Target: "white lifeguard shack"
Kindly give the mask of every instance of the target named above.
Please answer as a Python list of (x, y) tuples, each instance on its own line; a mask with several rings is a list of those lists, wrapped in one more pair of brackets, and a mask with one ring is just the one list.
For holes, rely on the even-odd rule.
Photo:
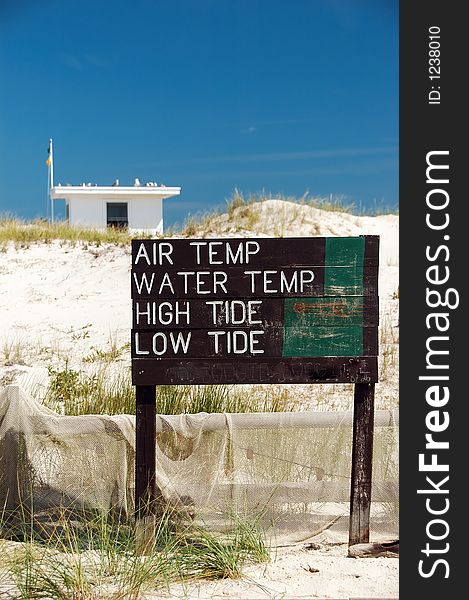
[(72, 186), (55, 186), (51, 188), (50, 195), (52, 202), (56, 199), (64, 199), (66, 204), (66, 216), (71, 226), (88, 227), (98, 229), (104, 229), (108, 227), (127, 227), (131, 233), (146, 233), (154, 235), (163, 233), (163, 200), (180, 194), (181, 187), (147, 186)]
[(137, 178), (132, 186), (120, 186), (118, 179), (110, 186), (101, 186), (84, 183), (80, 185), (53, 185), (53, 176), (52, 139), (50, 140), (48, 165), (50, 186), (49, 191), (53, 221), (54, 209), (54, 201), (58, 199), (66, 200), (66, 217), (70, 225), (98, 229), (105, 229), (109, 227), (117, 227), (128, 228), (130, 233), (144, 233), (152, 235), (163, 234), (163, 200), (180, 194), (181, 188), (159, 185), (154, 182), (140, 183)]

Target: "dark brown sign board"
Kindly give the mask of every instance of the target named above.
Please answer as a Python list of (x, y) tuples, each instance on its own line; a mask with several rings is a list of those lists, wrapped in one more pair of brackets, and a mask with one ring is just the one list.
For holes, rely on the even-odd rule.
[(132, 376), (134, 385), (170, 384), (253, 383), (367, 383), (377, 382), (378, 328), (378, 236), (321, 238), (170, 240), (133, 240), (131, 283), (133, 310), (132, 349)]
[(355, 383), (350, 533), (349, 543), (367, 542), (369, 538), (374, 385), (378, 380), (378, 290), (379, 236), (358, 237), (176, 239), (132, 240), (132, 266), (131, 275), (132, 319), (131, 347), (133, 384), (137, 386), (137, 436), (136, 493), (137, 510), (142, 511), (156, 499), (154, 430), (156, 385), (172, 384), (255, 383)]

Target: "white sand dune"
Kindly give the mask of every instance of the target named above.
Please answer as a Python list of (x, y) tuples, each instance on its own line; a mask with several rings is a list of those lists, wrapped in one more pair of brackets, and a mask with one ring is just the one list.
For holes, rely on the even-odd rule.
[[(67, 242), (55, 241), (49, 244), (34, 243), (25, 249), (10, 242), (0, 257), (0, 384), (15, 381), (35, 392), (47, 385), (47, 366), (63, 365), (66, 359), (70, 367), (83, 368), (83, 358), (95, 348), (107, 348), (110, 342), (122, 348), (128, 343), (131, 323), (130, 284), (130, 249), (108, 245), (94, 246), (83, 243), (73, 245)], [(348, 559), (346, 545), (323, 544), (319, 550), (313, 551), (298, 547), (280, 549), (268, 566), (255, 566), (247, 568), (245, 580), (204, 583), (187, 588), (175, 587), (170, 596), (198, 598), (220, 597), (239, 598), (354, 598), (361, 597), (386, 598), (398, 596), (398, 560), (386, 558), (364, 559)], [(230, 236), (343, 236), (373, 234), (381, 236), (380, 301), (381, 323), (398, 331), (398, 216), (360, 217), (277, 200), (269, 200), (252, 206), (256, 217), (238, 219), (237, 226), (225, 215), (214, 220), (209, 235), (213, 237)], [(377, 405), (388, 408), (397, 404), (397, 363), (377, 387)], [(129, 350), (125, 348), (122, 355), (123, 364), (130, 363)], [(308, 566), (317, 568), (319, 572), (309, 573)], [(294, 389), (297, 396), (302, 394), (300, 386)], [(309, 395), (303, 386), (305, 398)]]

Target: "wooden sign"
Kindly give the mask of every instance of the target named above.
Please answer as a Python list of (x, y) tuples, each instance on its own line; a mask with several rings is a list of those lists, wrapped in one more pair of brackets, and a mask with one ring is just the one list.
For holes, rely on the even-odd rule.
[(378, 376), (378, 263), (379, 239), (376, 235), (342, 238), (231, 239), (189, 240), (133, 240), (131, 282), (133, 307), (132, 352), (132, 377), (136, 390), (136, 486), (135, 491), (137, 523), (144, 527), (142, 551), (148, 551), (154, 538), (153, 520), (160, 495), (156, 481), (155, 421), (157, 384), (266, 383), (355, 383), (349, 545), (369, 542), (374, 396), (374, 386)]
[(133, 306), (132, 352), (132, 375), (134, 385), (234, 383), (367, 383), (377, 382), (378, 326), (378, 262), (379, 240), (377, 236), (339, 238), (225, 239), (190, 240), (133, 240), (131, 283)]

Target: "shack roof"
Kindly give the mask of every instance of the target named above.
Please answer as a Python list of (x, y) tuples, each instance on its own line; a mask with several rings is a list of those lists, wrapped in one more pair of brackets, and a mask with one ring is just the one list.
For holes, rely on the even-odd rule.
[(113, 200), (138, 199), (163, 199), (179, 195), (182, 188), (178, 187), (154, 186), (111, 186), (81, 185), (77, 186), (71, 185), (59, 185), (51, 188), (50, 193), (51, 198), (56, 199), (79, 199), (102, 198)]

